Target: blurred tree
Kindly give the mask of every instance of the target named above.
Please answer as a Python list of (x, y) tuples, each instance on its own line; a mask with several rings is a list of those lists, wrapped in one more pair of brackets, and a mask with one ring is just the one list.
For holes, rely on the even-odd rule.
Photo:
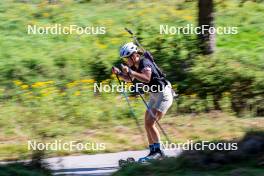
[[(199, 10), (198, 19), (198, 25), (200, 28), (199, 34), (198, 35), (199, 47), (201, 51), (201, 54), (206, 55), (212, 54), (214, 52), (215, 48), (215, 35), (211, 29), (215, 28), (214, 27), (214, 5), (213, 0), (199, 0), (198, 5)], [(221, 91), (214, 91), (213, 98), (214, 98), (213, 103), (214, 101), (214, 106), (215, 110), (221, 110), (219, 102), (221, 98)]]
[[(213, 27), (214, 27), (214, 9), (213, 0), (199, 0), (198, 7), (199, 8), (198, 25), (201, 29), (200, 28), (200, 33), (198, 36), (198, 38), (200, 42), (200, 47), (202, 54), (206, 54), (205, 55), (214, 53), (215, 47), (215, 34), (210, 33), (209, 29)], [(203, 26), (204, 28), (206, 30), (203, 30)]]
[(105, 62), (101, 57), (102, 56), (98, 55), (95, 60), (94, 60), (90, 63), (90, 67), (91, 75), (93, 75), (93, 77), (96, 81), (100, 82), (108, 78), (109, 78), (109, 74), (111, 73), (111, 69), (107, 67), (106, 63)]

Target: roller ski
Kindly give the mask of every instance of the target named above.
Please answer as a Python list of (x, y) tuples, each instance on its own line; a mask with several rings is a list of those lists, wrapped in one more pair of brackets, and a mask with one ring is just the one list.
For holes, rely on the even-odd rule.
[(145, 157), (139, 158), (139, 159), (137, 162), (134, 158), (130, 157), (125, 160), (124, 159), (120, 159), (119, 162), (119, 167), (123, 167), (128, 165), (131, 164), (137, 163), (142, 164), (148, 164), (152, 161), (157, 160), (161, 160), (165, 158), (165, 156), (163, 152), (164, 151), (158, 150), (156, 151), (152, 151)]
[(127, 160), (121, 159), (119, 161), (119, 167), (123, 167), (133, 163), (136, 163), (136, 160), (134, 158), (130, 157), (126, 159)]

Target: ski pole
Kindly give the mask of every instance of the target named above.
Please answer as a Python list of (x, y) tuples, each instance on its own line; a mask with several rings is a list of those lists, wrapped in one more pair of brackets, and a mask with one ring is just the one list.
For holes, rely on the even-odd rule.
[[(154, 118), (155, 121), (158, 126), (162, 132), (168, 142), (171, 143), (171, 141), (167, 134), (158, 121), (157, 121), (155, 116), (150, 108), (147, 103), (143, 96), (142, 96), (140, 92), (138, 92), (138, 93), (146, 107), (148, 112), (149, 112), (152, 118)], [(130, 75), (128, 73), (128, 76), (131, 82), (133, 83), (133, 81)]]
[[(122, 93), (124, 96), (128, 105), (130, 112), (135, 120), (137, 127), (138, 128), (140, 132), (142, 137), (145, 144), (147, 143), (146, 140), (145, 136), (144, 134), (145, 134), (141, 127), (137, 117), (136, 118), (135, 112), (134, 112), (132, 107), (128, 99), (128, 97), (124, 90), (123, 89)], [(115, 74), (118, 81), (120, 85), (122, 85), (120, 80), (118, 74)], [(143, 137), (142, 135), (143, 134)]]
[(131, 35), (133, 39), (136, 44), (143, 52), (145, 57), (148, 58), (155, 64), (154, 59), (150, 52), (144, 49), (144, 48), (139, 42), (137, 38), (132, 31), (132, 30), (129, 29), (125, 27), (124, 29)]
[(125, 27), (124, 29), (130, 34), (137, 45), (141, 48), (143, 52), (147, 52), (146, 51), (143, 47), (139, 42), (137, 39), (137, 38), (132, 31), (132, 30), (129, 29)]

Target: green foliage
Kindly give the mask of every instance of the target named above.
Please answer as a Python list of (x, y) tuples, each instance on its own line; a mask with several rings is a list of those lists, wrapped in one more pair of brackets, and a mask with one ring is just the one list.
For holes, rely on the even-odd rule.
[[(261, 115), (263, 111), (262, 101), (264, 84), (263, 83), (263, 35), (262, 31), (263, 27), (262, 19), (264, 6), (258, 3), (246, 1), (241, 7), (238, 1), (225, 2), (216, 0), (216, 26), (238, 26), (238, 35), (217, 35), (217, 52), (211, 57), (199, 56), (198, 45), (195, 35), (159, 35), (160, 25), (179, 26), (185, 26), (190, 23), (195, 24), (197, 16), (197, 4), (193, 1), (184, 2), (150, 1), (146, 3), (134, 1), (133, 2), (115, 1), (69, 1), (65, 2), (55, 1), (51, 3), (39, 1), (24, 3), (17, 1), (10, 3), (0, 3), (2, 21), (0, 30), (1, 30), (0, 76), (1, 86), (8, 88), (8, 94), (1, 97), (12, 97), (12, 80), (20, 80), (29, 84), (40, 81), (52, 80), (62, 83), (78, 80), (88, 77), (101, 81), (110, 78), (111, 66), (119, 62), (118, 51), (120, 45), (131, 40), (122, 27), (132, 28), (136, 33), (141, 43), (152, 52), (158, 64), (167, 75), (168, 80), (177, 85), (177, 93), (189, 95), (197, 94), (201, 102), (213, 96), (214, 109), (220, 109), (222, 94), (226, 92), (230, 93), (232, 110), (240, 115), (247, 111), (255, 115)], [(51, 26), (57, 24), (67, 26), (73, 24), (84, 27), (89, 25), (106, 27), (106, 35), (33, 35), (27, 34), (27, 25)], [(199, 111), (207, 111), (206, 102), (199, 105)], [(194, 109), (191, 104), (183, 102), (187, 109)], [(112, 7), (120, 8), (113, 12)]]
[(22, 163), (14, 163), (16, 164), (12, 164), (2, 165), (0, 167), (0, 175), (5, 176), (17, 175), (24, 176), (50, 176), (52, 175), (50, 171), (46, 169), (36, 168), (38, 167), (33, 167), (29, 165)]

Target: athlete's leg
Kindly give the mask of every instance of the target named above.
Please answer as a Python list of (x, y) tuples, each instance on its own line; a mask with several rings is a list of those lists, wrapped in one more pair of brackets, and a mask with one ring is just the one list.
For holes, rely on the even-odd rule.
[(170, 87), (166, 86), (164, 90), (158, 94), (157, 95), (155, 106), (151, 108), (151, 111), (154, 113), (150, 113), (151, 116), (151, 114), (155, 117), (150, 116), (148, 124), (149, 124), (149, 128), (151, 135), (153, 141), (159, 145), (160, 141), (160, 135), (158, 130), (156, 126), (156, 122), (160, 120), (165, 115), (167, 111), (170, 107), (172, 105), (173, 99), (172, 91)]
[(146, 131), (149, 144), (150, 145), (152, 145), (154, 142), (152, 138), (151, 133), (149, 129), (148, 122), (149, 117), (149, 113), (147, 110), (145, 113), (145, 129)]
[[(159, 121), (164, 115), (163, 113), (155, 109), (151, 109), (152, 113), (148, 112), (148, 115), (146, 119), (145, 120), (145, 125), (147, 130), (150, 134), (152, 141), (152, 143), (159, 143), (160, 141), (160, 134), (156, 126), (156, 121)], [(153, 114), (154, 116), (154, 117), (152, 116)]]

